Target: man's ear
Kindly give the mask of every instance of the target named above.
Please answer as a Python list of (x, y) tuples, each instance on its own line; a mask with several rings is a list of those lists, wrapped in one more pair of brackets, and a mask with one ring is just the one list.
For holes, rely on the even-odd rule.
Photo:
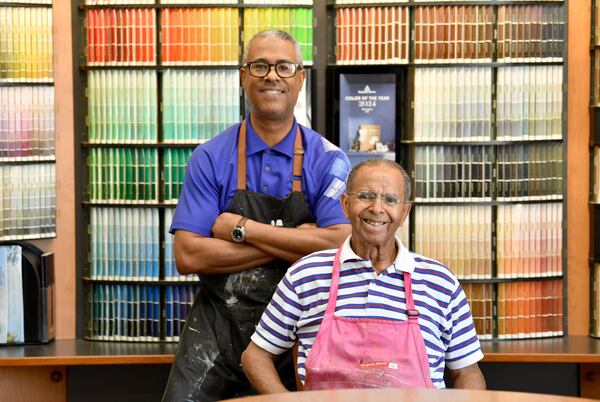
[(305, 73), (306, 69), (304, 68), (303, 68), (297, 73), (300, 75), (302, 82), (301, 80), (301, 84), (303, 84), (305, 79), (306, 79), (306, 75)]
[(348, 204), (349, 198), (346, 192), (342, 193), (340, 200), (344, 214), (347, 219), (349, 218), (349, 206)]
[(403, 225), (407, 218), (409, 214), (412, 207), (412, 203), (409, 202), (404, 204), (403, 209), (402, 216), (401, 225)]
[(245, 68), (243, 67), (241, 67), (240, 70), (240, 82), (243, 89), (245, 90), (245, 80), (247, 72)]

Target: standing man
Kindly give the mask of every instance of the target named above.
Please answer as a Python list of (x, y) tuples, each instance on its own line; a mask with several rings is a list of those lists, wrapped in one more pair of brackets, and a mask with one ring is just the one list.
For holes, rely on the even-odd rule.
[(290, 348), (298, 341), (298, 372), (306, 389), (393, 387), (444, 388), (444, 368), (448, 368), (455, 388), (485, 389), (485, 381), (477, 363), (483, 357), (467, 300), (458, 281), (448, 268), (437, 262), (409, 251), (394, 234), (410, 212), (410, 178), (396, 162), (373, 158), (358, 165), (349, 174), (346, 193), (342, 197), (343, 208), (352, 225), (352, 234), (339, 248), (316, 252), (296, 262), (288, 271), (262, 317), (250, 344), (242, 357), (243, 367), (255, 389), (261, 393), (286, 392), (286, 385), (281, 382), (273, 364), (277, 356)]
[[(241, 368), (240, 355), (246, 347), (264, 309), (291, 262), (313, 251), (336, 246), (351, 232), (339, 202), (350, 166), (344, 153), (317, 133), (296, 123), (293, 111), (305, 77), (299, 46), (293, 37), (283, 31), (264, 31), (254, 36), (246, 46), (240, 76), (251, 111), (248, 118), (194, 150), (188, 166), (182, 190), (171, 228), (175, 235), (175, 254), (178, 270), (183, 274), (198, 273), (201, 279), (201, 286), (183, 331), (163, 401), (191, 401), (224, 399), (253, 392)], [(292, 387), (295, 380), (291, 354), (276, 361), (277, 369), (287, 387)]]

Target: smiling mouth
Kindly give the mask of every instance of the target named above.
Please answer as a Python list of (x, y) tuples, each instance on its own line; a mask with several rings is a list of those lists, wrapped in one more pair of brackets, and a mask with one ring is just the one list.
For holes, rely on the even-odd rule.
[(275, 95), (282, 94), (286, 91), (274, 89), (267, 89), (259, 91), (264, 94), (271, 95)]
[(364, 222), (371, 226), (376, 226), (376, 227), (385, 225), (388, 222), (376, 221), (371, 220), (367, 219), (364, 219)]

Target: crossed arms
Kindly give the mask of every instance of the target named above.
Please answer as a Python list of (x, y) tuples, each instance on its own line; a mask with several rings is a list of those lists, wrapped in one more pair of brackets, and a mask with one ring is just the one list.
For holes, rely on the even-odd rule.
[(336, 247), (350, 234), (351, 228), (349, 224), (343, 224), (333, 225), (326, 228), (320, 228), (315, 224), (304, 224), (294, 228), (278, 227), (250, 220), (245, 223), (246, 235), (246, 243), (235, 243), (231, 238), (231, 231), (240, 219), (241, 215), (225, 212), (218, 216), (212, 228), (213, 237), (206, 237), (190, 231), (180, 230), (175, 231), (174, 251), (179, 272), (183, 274), (199, 273), (206, 274), (223, 274), (241, 271), (265, 264), (276, 259), (280, 259), (293, 262), (302, 257), (315, 251)]

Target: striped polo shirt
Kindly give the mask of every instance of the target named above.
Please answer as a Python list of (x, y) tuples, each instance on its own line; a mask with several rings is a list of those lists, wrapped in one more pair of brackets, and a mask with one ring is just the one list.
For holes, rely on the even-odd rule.
[[(402, 321), (407, 320), (404, 287), (404, 271), (411, 274), (415, 307), (420, 312), (419, 323), (426, 348), (432, 382), (437, 388), (445, 388), (443, 377), (445, 365), (451, 369), (459, 369), (475, 363), (483, 357), (467, 300), (459, 282), (447, 267), (440, 263), (411, 252), (396, 238), (399, 251), (393, 264), (377, 275), (368, 259), (361, 258), (350, 248), (350, 236), (343, 243), (338, 295), (335, 312), (336, 316), (367, 318), (379, 318)], [(292, 265), (278, 286), (272, 300), (265, 311), (251, 339), (258, 346), (277, 355), (292, 347), (297, 339), (299, 340), (298, 357), (298, 374), (304, 382), (305, 370), (304, 364), (314, 342), (328, 302), (335, 248), (310, 254)]]

